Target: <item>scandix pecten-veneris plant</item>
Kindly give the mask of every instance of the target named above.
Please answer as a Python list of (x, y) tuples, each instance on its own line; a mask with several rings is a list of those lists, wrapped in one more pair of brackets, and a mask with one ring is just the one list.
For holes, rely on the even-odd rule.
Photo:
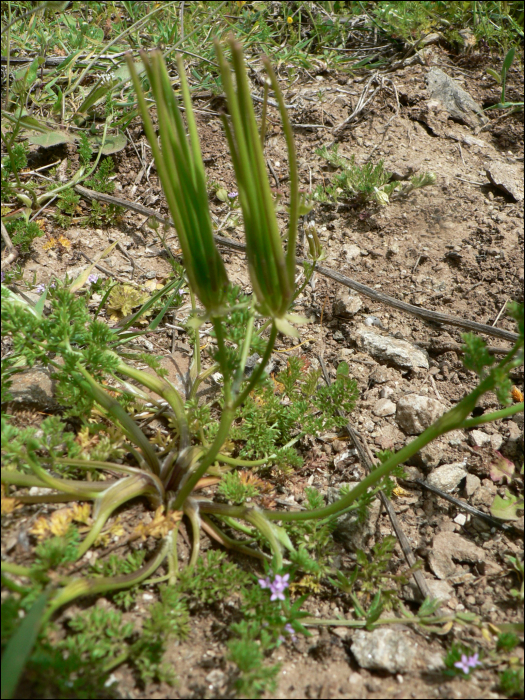
[[(248, 468), (265, 462), (236, 459), (222, 451), (232, 431), (233, 423), (254, 391), (262, 385), (278, 332), (297, 336), (295, 325), (306, 321), (292, 312), (295, 295), (295, 248), (298, 217), (305, 209), (298, 196), (298, 179), (292, 132), (276, 76), (266, 60), (267, 79), (278, 103), (288, 150), (290, 182), (288, 228), (283, 240), (279, 230), (240, 45), (232, 40), (229, 44), (234, 77), (219, 43), (216, 50), (229, 112), (222, 119), (234, 167), (245, 229), (248, 267), (253, 291), (253, 299), (232, 295), (227, 272), (214, 240), (205, 175), (187, 81), (180, 57), (178, 69), (186, 126), (160, 51), (141, 55), (156, 109), (159, 140), (151, 118), (147, 100), (133, 62), (127, 59), (144, 127), (179, 240), (190, 289), (205, 309), (192, 317), (193, 330), (210, 321), (216, 342), (214, 359), (222, 377), (221, 415), (218, 424), (204, 433), (192, 429), (198, 409), (195, 402), (196, 389), (211, 372), (201, 367), (198, 333), (189, 396), (184, 398), (169, 381), (137, 369), (124, 361), (119, 336), (100, 321), (89, 319), (83, 299), (74, 294), (80, 283), (48, 290), (52, 310), (44, 314), (47, 291), (34, 309), (9, 289), (2, 287), (3, 333), (11, 336), (14, 350), (5, 363), (5, 378), (35, 362), (51, 368), (72, 411), (86, 415), (94, 402), (99, 415), (116, 426), (123, 437), (118, 450), (107, 449), (98, 459), (84, 460), (65, 434), (58, 441), (44, 430), (44, 440), (28, 433), (25, 440), (6, 425), (2, 436), (11, 459), (1, 474), (5, 486), (53, 488), (54, 495), (15, 495), (19, 503), (93, 501), (92, 520), (82, 541), (68, 541), (68, 555), (60, 561), (75, 565), (91, 548), (116, 510), (137, 497), (145, 497), (156, 511), (156, 524), (162, 536), (159, 548), (142, 566), (127, 572), (93, 577), (72, 573), (45, 575), (42, 570), (2, 562), (3, 574), (39, 580), (41, 592), (6, 652), (8, 664), (14, 656), (22, 639), (27, 651), (43, 622), (49, 621), (55, 611), (79, 597), (123, 590), (144, 582), (165, 582), (174, 587), (194, 577), (206, 592), (206, 577), (199, 573), (199, 545), (201, 529), (227, 547), (264, 561), (267, 570), (244, 603), (244, 621), (236, 627), (240, 641), (229, 648), (244, 678), (238, 692), (257, 695), (265, 686), (260, 649), (272, 649), (284, 636), (303, 631), (300, 598), (291, 605), (287, 588), (296, 571), (316, 572), (317, 565), (305, 546), (294, 546), (287, 523), (297, 525), (304, 521), (328, 525), (343, 513), (359, 507), (397, 467), (442, 433), (507, 417), (524, 409), (521, 403), (478, 418), (468, 418), (481, 395), (494, 390), (503, 405), (509, 404), (509, 371), (523, 361), (523, 309), (511, 304), (509, 311), (519, 324), (519, 340), (505, 358), (496, 366), (479, 338), (466, 336), (466, 365), (481, 377), (478, 387), (400, 452), (384, 456), (383, 462), (353, 489), (328, 507), (312, 495), (310, 509), (292, 512), (257, 508), (247, 502), (236, 504), (213, 501), (198, 494), (220, 472), (220, 463)], [(127, 408), (135, 398), (145, 396), (137, 384), (157, 394), (167, 404), (174, 436), (162, 447), (147, 438)], [(177, 545), (178, 528), (185, 515), (193, 531), (192, 553), (185, 569), (180, 572)], [(246, 329), (233, 343), (227, 329), (229, 318), (242, 312)], [(258, 347), (263, 357), (247, 379), (244, 371), (250, 352)], [(381, 605), (377, 601), (361, 625), (381, 624)], [(434, 609), (428, 601), (419, 616), (407, 621), (420, 624), (431, 621)], [(351, 394), (353, 385), (342, 367), (338, 384)], [(314, 262), (323, 254), (313, 237), (310, 248)], [(52, 563), (54, 554), (42, 547), (40, 558)], [(96, 473), (90, 481), (77, 478), (84, 469)], [(162, 564), (166, 573), (153, 579)], [(111, 392), (101, 384), (111, 378)], [(112, 394), (123, 391), (119, 401)]]

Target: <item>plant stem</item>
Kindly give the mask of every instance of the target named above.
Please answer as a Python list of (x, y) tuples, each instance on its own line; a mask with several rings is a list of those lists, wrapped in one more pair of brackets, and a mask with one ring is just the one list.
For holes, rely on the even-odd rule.
[(248, 384), (240, 395), (238, 395), (234, 403), (234, 408), (236, 409), (241, 406), (259, 381), (272, 353), (277, 334), (277, 327), (273, 324), (263, 358), (258, 366), (253, 371)]
[[(351, 492), (334, 503), (326, 507), (309, 511), (288, 512), (265, 510), (264, 515), (270, 520), (296, 521), (322, 518), (338, 514), (367, 492), (369, 488), (392, 472), (395, 467), (407, 460), (430, 442), (445, 433), (455, 429), (462, 424), (465, 419), (475, 407), (478, 399), (485, 393), (493, 389), (496, 383), (496, 371), (493, 371), (480, 383), (476, 389), (409, 444), (396, 453), (392, 455), (359, 483)], [(507, 357), (500, 363), (496, 369), (500, 369), (511, 361), (521, 343), (517, 343)]]
[(524, 402), (521, 402), (512, 406), (475, 418), (464, 420), (459, 427), (463, 429), (476, 427), (476, 426), (502, 419), (509, 417), (518, 413), (523, 412), (524, 408)]
[(201, 462), (197, 468), (193, 473), (185, 475), (173, 506), (174, 510), (181, 510), (186, 499), (201, 478), (216, 459), (222, 446), (227, 438), (235, 415), (235, 410), (231, 408), (225, 407), (222, 414), (218, 431), (212, 444)]

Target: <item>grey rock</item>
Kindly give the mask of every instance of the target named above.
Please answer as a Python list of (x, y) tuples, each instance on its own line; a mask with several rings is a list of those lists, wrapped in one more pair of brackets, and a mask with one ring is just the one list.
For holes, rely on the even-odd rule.
[(54, 382), (51, 378), (48, 370), (34, 367), (13, 376), (9, 392), (13, 397), (12, 402), (18, 406), (26, 406), (42, 410), (57, 410), (58, 404), (54, 395)]
[[(446, 604), (454, 594), (454, 588), (446, 581), (427, 579), (427, 584), (431, 594), (431, 597), (438, 600), (442, 604)], [(408, 601), (414, 602), (418, 601), (422, 602), (423, 597), (415, 581), (410, 581), (407, 585), (402, 588), (403, 598)]]
[(350, 262), (355, 259), (360, 257), (361, 253), (361, 249), (357, 245), (353, 244), (343, 244), (343, 248), (347, 262)]
[(490, 507), (497, 493), (498, 489), (495, 483), (490, 479), (483, 479), (480, 486), (476, 490), (471, 499), (471, 504), (476, 507)]
[(467, 475), (467, 470), (463, 462), (446, 464), (434, 470), (427, 478), (427, 483), (447, 493), (451, 493)]
[(401, 429), (406, 433), (410, 435), (418, 435), (435, 422), (445, 412), (445, 407), (438, 401), (427, 396), (423, 396), (414, 394), (410, 394), (400, 399), (397, 403), (396, 419)]
[(437, 441), (433, 441), (421, 449), (417, 455), (422, 467), (428, 470), (438, 467), (443, 457), (443, 449), (441, 445), (437, 444)]
[(421, 350), (409, 342), (382, 335), (364, 326), (360, 326), (356, 332), (356, 340), (359, 348), (366, 351), (376, 359), (384, 362), (391, 363), (398, 367), (406, 369), (412, 369), (418, 367), (428, 369), (429, 365), (427, 355)]
[(438, 672), (443, 670), (445, 666), (444, 661), (442, 655), (438, 652), (430, 652), (425, 655), (425, 662), (427, 666), (427, 671), (431, 673), (434, 672)]
[[(429, 556), (429, 566), (438, 578), (444, 580), (453, 578), (456, 571), (456, 566), (454, 561), (463, 562), (467, 562), (473, 564), (483, 564), (488, 570), (487, 553), (472, 542), (453, 532), (440, 532), (434, 537)], [(491, 564), (490, 569), (496, 573), (496, 569), (502, 570), (497, 564)]]
[(396, 412), (396, 405), (388, 398), (381, 398), (375, 405), (373, 409), (373, 414), (379, 417), (383, 417), (387, 416), (392, 415)]
[(394, 390), (392, 387), (386, 386), (380, 390), (380, 398), (389, 398), (394, 394)]
[(416, 653), (416, 646), (410, 642), (404, 632), (397, 628), (384, 627), (376, 629), (370, 632), (362, 630), (355, 631), (352, 639), (351, 650), (359, 665), (364, 668), (374, 670), (386, 671), (393, 674), (407, 671), (411, 669)]
[(505, 451), (511, 456), (519, 455), (523, 450), (524, 443), (523, 428), (514, 421), (512, 420), (507, 422), (507, 427), (509, 431), (509, 435), (505, 443)]
[(465, 495), (468, 499), (475, 494), (481, 484), (481, 480), (475, 475), (471, 474), (467, 474), (466, 479), (465, 487), (464, 489)]
[(392, 368), (387, 367), (379, 365), (374, 368), (370, 374), (369, 379), (372, 385), (377, 384), (383, 384), (389, 381), (393, 381), (401, 378), (401, 374)]
[[(360, 522), (358, 515), (354, 512), (345, 513), (338, 518), (336, 530), (339, 536), (351, 550), (366, 548), (367, 543), (374, 533), (381, 508), (381, 504), (378, 498), (375, 498), (367, 510), (365, 520)], [(341, 498), (340, 488), (328, 487), (326, 494), (326, 499), (328, 506)], [(348, 482), (339, 484), (352, 490), (359, 482)]]
[(480, 430), (472, 430), (469, 434), (469, 442), (471, 446), (477, 447), (481, 447), (491, 442), (491, 437), (487, 434)]
[(456, 447), (460, 446), (466, 440), (464, 433), (460, 430), (454, 430), (447, 433), (448, 444), (451, 446)]
[(333, 334), (333, 339), (338, 342), (342, 342), (344, 340), (344, 336), (342, 332), (338, 330), (336, 330)]
[(362, 302), (360, 296), (345, 289), (339, 289), (333, 305), (333, 314), (338, 317), (349, 318), (353, 317), (362, 307)]
[(502, 161), (491, 163), (485, 170), (488, 178), (493, 185), (505, 193), (511, 196), (518, 202), (523, 201), (524, 197), (523, 172), (523, 165), (503, 163)]
[(496, 451), (500, 450), (501, 447), (503, 443), (503, 438), (499, 433), (495, 433), (490, 436), (490, 440), (491, 448)]
[(487, 119), (484, 115), (482, 109), (469, 94), (464, 90), (448, 75), (438, 68), (432, 68), (426, 75), (427, 90), (430, 98), (439, 101), (447, 111), (451, 117), (472, 127), (477, 127), (486, 123)]
[(384, 330), (386, 330), (383, 325), (381, 321), (378, 317), (373, 315), (368, 315), (363, 323), (367, 326), (375, 326)]

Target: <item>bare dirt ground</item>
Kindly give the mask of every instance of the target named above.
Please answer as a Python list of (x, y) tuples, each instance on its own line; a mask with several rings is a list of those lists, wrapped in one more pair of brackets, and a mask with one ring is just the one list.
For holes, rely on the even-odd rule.
[[(483, 64), (465, 62), (457, 69), (444, 50), (436, 47), (427, 56), (428, 65), (414, 65), (390, 74), (400, 98), (398, 115), (392, 93), (380, 93), (358, 121), (340, 132), (339, 151), (361, 163), (383, 159), (387, 168), (403, 177), (415, 172), (434, 171), (437, 182), (387, 206), (318, 203), (312, 213), (328, 256), (323, 265), (406, 302), (484, 323), (514, 331), (513, 321), (499, 312), (508, 300), (523, 300), (523, 203), (490, 184), (485, 169), (498, 162), (523, 177), (523, 116), (517, 113), (499, 121), (493, 112), (488, 126), (480, 131), (453, 120), (429, 102), (424, 79), (430, 66), (440, 66), (482, 105), (496, 101), (499, 88), (486, 75)], [(362, 296), (360, 310), (345, 319), (334, 304), (348, 290), (318, 273), (301, 298), (298, 310), (315, 321), (300, 328), (301, 342), (281, 338), (274, 359), (280, 369), (290, 353), (302, 356), (315, 364), (320, 353), (333, 377), (338, 361), (346, 360), (361, 392), (351, 420), (373, 449), (398, 449), (412, 439), (400, 428), (394, 413), (383, 415), (384, 399), (395, 403), (408, 394), (431, 397), (448, 409), (476, 385), (475, 376), (461, 367), (460, 329), (432, 324)], [(405, 481), (404, 490), (392, 503), (428, 581), (437, 583), (445, 612), (471, 611), (494, 623), (523, 621), (523, 610), (508, 591), (516, 585), (504, 555), (523, 556), (523, 516), (511, 532), (474, 528), (460, 519), (457, 507)], [(276, 651), (271, 661), (283, 663), (276, 698), (313, 698), (497, 698), (497, 666), (488, 664), (465, 679), (447, 679), (441, 674), (444, 640), (401, 625), (395, 630), (416, 653), (395, 673), (361, 668), (351, 648), (357, 632), (344, 628), (312, 628), (312, 637), (289, 641)], [(113, 672), (119, 698), (231, 698), (231, 668), (224, 656), (229, 625), (235, 614), (235, 600), (195, 610), (189, 640), (169, 647), (166, 660), (178, 671), (179, 685), (139, 688), (125, 665)], [(65, 232), (73, 247), (63, 254), (44, 249), (46, 238), (35, 240), (33, 253), (25, 260), (25, 278), (47, 283), (51, 278), (74, 274), (87, 265), (81, 251), (92, 259), (115, 239), (121, 243), (103, 265), (122, 278), (130, 277), (132, 255), (138, 279), (152, 278), (161, 283), (171, 270), (144, 218), (128, 210), (117, 227), (95, 229), (73, 228)], [(285, 95), (294, 127), (302, 189), (329, 182), (333, 171), (314, 149), (334, 142), (332, 129), (349, 117), (364, 86), (360, 79), (328, 72), (313, 76), (304, 74)], [(522, 416), (482, 427), (487, 438), (481, 446), (468, 433), (443, 437), (408, 467), (410, 478), (424, 478), (442, 465), (462, 463), (471, 479), (460, 479), (453, 493), (486, 512), (500, 488), (489, 479), (489, 465), (496, 449), (520, 465), (522, 458)], [(278, 486), (279, 498), (302, 503), (305, 486), (313, 485), (323, 492), (364, 475), (351, 442), (327, 437), (311, 442), (302, 470)], [(132, 145), (116, 156), (116, 196), (139, 202), (168, 214), (154, 169), (137, 179), (142, 166)], [(194, 103), (213, 112), (197, 114), (207, 176), (232, 191), (236, 186), (220, 121), (206, 97)], [(428, 354), (428, 367), (405, 368), (377, 360), (358, 341), (360, 328), (413, 344)], [(458, 554), (449, 576), (440, 579), (431, 555), (443, 537), (456, 549), (454, 542), (475, 544), (482, 554), (476, 562)], [(305, 606), (314, 617), (351, 617), (351, 601), (335, 589), (311, 596)], [(265, 153), (285, 190), (287, 168), (286, 151), (276, 112), (271, 111)], [(230, 280), (250, 289), (243, 253), (224, 249)], [(28, 506), (5, 521), (8, 540), (27, 527), (41, 507)], [(387, 514), (376, 508), (365, 548), (392, 531)], [(487, 644), (476, 629), (454, 627), (447, 637), (481, 649)], [(172, 347), (172, 330), (146, 339), (147, 350), (169, 357)], [(351, 542), (338, 537), (340, 567), (349, 569), (355, 560)], [(520, 99), (523, 78), (517, 70), (509, 74), (507, 98)], [(175, 339), (176, 359), (188, 362), (188, 340), (181, 332)], [(139, 153), (145, 137), (137, 121), (129, 129)], [(392, 560), (392, 574), (407, 568), (398, 546)], [(139, 625), (146, 609), (140, 604), (125, 616)], [(214, 199), (211, 212), (222, 222), (228, 207)], [(34, 154), (49, 161), (66, 157), (65, 150)], [(497, 409), (497, 397), (487, 394), (481, 403), (484, 409)], [(220, 233), (242, 242), (242, 225)], [(504, 340), (487, 339), (492, 346), (510, 347)], [(522, 388), (521, 369), (514, 374), (514, 383)], [(53, 219), (46, 219), (47, 235), (53, 234)], [(144, 508), (137, 504), (136, 517), (147, 517)], [(170, 242), (174, 252), (179, 249), (173, 231)], [(413, 593), (403, 588), (407, 602)]]

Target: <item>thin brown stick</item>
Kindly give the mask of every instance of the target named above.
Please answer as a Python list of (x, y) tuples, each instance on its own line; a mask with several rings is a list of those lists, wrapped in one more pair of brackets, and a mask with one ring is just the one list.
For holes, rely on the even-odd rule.
[[(326, 267), (316, 264), (315, 268), (320, 274), (348, 287), (361, 294), (381, 303), (388, 305), (427, 321), (454, 326), (515, 342), (518, 338), (517, 334), (495, 327), (446, 314), (429, 310), (408, 304), (367, 286)], [(174, 227), (172, 220), (163, 217), (156, 211), (139, 204), (90, 190), (76, 184), (75, 189), (82, 195), (108, 203), (124, 207), (146, 216), (155, 218), (161, 222)], [(238, 251), (246, 251), (246, 246), (223, 236), (214, 235), (216, 242)], [(301, 258), (296, 258), (296, 264), (301, 265), (306, 262), (311, 262)]]
[[(388, 514), (406, 560), (408, 566), (412, 569), (417, 563), (409, 542), (401, 527), (394, 509), (388, 497), (381, 491), (379, 491), (379, 496), (384, 507)], [(354, 443), (361, 463), (369, 474), (376, 466), (374, 459), (366, 442), (354, 429), (349, 420), (346, 426), (346, 430)], [(422, 571), (415, 569), (412, 573), (420, 592), (424, 599), (432, 597), (431, 593)], [(330, 385), (330, 379), (322, 357), (319, 354), (318, 357), (326, 384)], [(340, 416), (345, 417), (343, 412), (340, 408), (336, 407), (336, 411)]]

